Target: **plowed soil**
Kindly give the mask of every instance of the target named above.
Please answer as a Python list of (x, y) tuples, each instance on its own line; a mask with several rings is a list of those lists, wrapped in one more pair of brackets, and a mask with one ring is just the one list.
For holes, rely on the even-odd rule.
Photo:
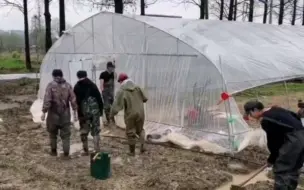
[[(267, 157), (267, 152), (257, 148), (249, 148), (236, 155), (244, 160), (236, 160), (223, 156), (215, 156), (156, 145), (147, 145), (148, 152), (140, 156), (138, 152), (136, 157), (132, 158), (126, 155), (128, 150), (125, 139), (102, 138), (102, 145), (103, 149), (109, 151), (111, 155), (112, 165), (112, 177), (105, 181), (95, 180), (90, 175), (90, 162), (89, 157), (80, 155), (81, 151), (81, 146), (79, 134), (77, 130), (73, 127), (71, 141), (72, 159), (66, 161), (60, 157), (53, 157), (49, 156), (48, 134), (43, 125), (33, 123), (29, 109), (36, 97), (37, 81), (25, 79), (6, 82), (0, 82), (0, 118), (3, 120), (0, 123), (0, 189), (40, 190), (44, 189), (57, 190), (71, 189), (76, 190), (106, 189), (111, 190), (133, 190), (137, 189), (148, 190), (195, 189), (200, 190), (213, 190), (225, 183), (232, 180), (231, 172), (238, 172), (229, 170), (228, 164), (232, 162), (241, 163), (248, 167), (248, 171), (252, 170), (259, 167), (264, 164)], [(248, 163), (246, 160), (257, 162), (257, 164)], [(91, 141), (89, 146), (92, 147)], [(252, 188), (256, 190), (260, 188)], [(123, 132), (117, 132), (123, 134)]]

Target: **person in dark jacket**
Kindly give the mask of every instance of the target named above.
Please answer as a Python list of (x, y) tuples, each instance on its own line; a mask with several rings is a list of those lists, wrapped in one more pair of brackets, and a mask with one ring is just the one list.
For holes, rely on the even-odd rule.
[(80, 128), (80, 132), (81, 138), (83, 145), (84, 154), (88, 154), (88, 135), (90, 131), (92, 136), (93, 136), (94, 148), (96, 152), (100, 151), (99, 143), (100, 139), (99, 135), (100, 131), (100, 118), (103, 112), (103, 103), (102, 98), (97, 86), (91, 80), (87, 78), (87, 72), (82, 70), (77, 72), (77, 76), (79, 80), (76, 84), (74, 88), (74, 92), (76, 96), (76, 100), (78, 107), (78, 113)]
[(297, 114), (291, 111), (285, 109), (278, 106), (274, 106), (270, 108), (264, 108), (264, 106), (261, 102), (257, 101), (248, 101), (244, 106), (245, 116), (249, 116), (258, 120), (260, 120), (261, 126), (266, 133), (267, 137), (267, 143), (270, 154), (268, 161), (268, 166), (272, 166), (273, 168), (275, 183), (274, 190), (296, 190), (298, 183), (299, 173), (304, 161), (304, 129), (302, 125), (301, 121)]

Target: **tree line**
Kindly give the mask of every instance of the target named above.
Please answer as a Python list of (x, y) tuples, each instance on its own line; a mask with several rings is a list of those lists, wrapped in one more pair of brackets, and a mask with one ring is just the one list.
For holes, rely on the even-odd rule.
[[(288, 21), (291, 25), (295, 25), (297, 20), (301, 20), (301, 24), (304, 25), (304, 0), (170, 0), (173, 2), (179, 4), (188, 4), (196, 6), (199, 8), (199, 19), (208, 19), (212, 16), (221, 20), (237, 21), (238, 20), (253, 22), (255, 17), (262, 17), (262, 23), (267, 24), (273, 24), (273, 16), (277, 17), (277, 24), (280, 25)], [(24, 22), (24, 34), (25, 60), (26, 68), (31, 70), (30, 45), (30, 38), (35, 42), (36, 46), (44, 46), (44, 52), (46, 53), (51, 47), (56, 38), (56, 35), (61, 36), (66, 29), (65, 8), (65, 0), (59, 0), (56, 2), (59, 6), (59, 21), (53, 26), (50, 11), (50, 3), (55, 3), (54, 0), (43, 0), (44, 10), (44, 19), (42, 19), (41, 10), (41, 0), (36, 0), (36, 2), (38, 13), (31, 19), (33, 29), (29, 33), (28, 6), (28, 0), (7, 0), (0, 0), (0, 7), (10, 7), (18, 9), (23, 14)], [(76, 0), (79, 4), (100, 10), (113, 8), (115, 13), (122, 14), (127, 7), (135, 7), (138, 2), (135, 0)], [(146, 15), (145, 10), (149, 5), (156, 3), (157, 0), (139, 0), (140, 6), (140, 15)], [(52, 26), (58, 28), (54, 38), (54, 32), (52, 33)], [(0, 46), (3, 45), (3, 40), (0, 39)], [(258, 11), (263, 10), (261, 14)], [(44, 20), (44, 24), (42, 24), (42, 20)]]

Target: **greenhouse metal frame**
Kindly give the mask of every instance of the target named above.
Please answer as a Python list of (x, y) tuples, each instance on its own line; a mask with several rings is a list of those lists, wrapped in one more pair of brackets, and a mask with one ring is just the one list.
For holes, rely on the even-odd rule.
[(238, 151), (240, 144), (249, 130), (248, 126), (241, 116), (239, 109), (233, 97), (219, 104), (222, 93), (234, 94), (254, 87), (304, 76), (304, 70), (304, 28), (296, 26), (276, 26), (251, 23), (209, 20), (198, 20), (174, 18), (167, 18), (117, 14), (108, 12), (101, 12), (81, 22), (70, 29), (56, 42), (46, 55), (40, 70), (40, 86), (37, 99), (43, 99), (46, 86), (52, 79), (51, 73), (54, 68), (63, 69), (66, 80), (73, 85), (77, 82), (76, 72), (81, 69), (86, 70), (91, 79), (99, 85), (98, 76), (105, 68), (106, 62), (115, 61), (117, 73), (124, 72), (128, 74), (132, 80), (146, 91), (149, 97), (149, 102), (145, 105), (146, 117), (145, 127), (148, 134), (156, 133), (166, 135), (170, 132), (177, 132), (185, 137), (182, 143), (187, 148), (194, 146), (201, 140), (213, 143), (227, 151)]

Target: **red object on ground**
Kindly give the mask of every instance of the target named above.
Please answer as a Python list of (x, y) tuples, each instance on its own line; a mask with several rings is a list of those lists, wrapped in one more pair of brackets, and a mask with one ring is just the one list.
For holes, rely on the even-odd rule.
[(228, 93), (224, 92), (221, 94), (222, 101), (223, 99), (224, 101), (227, 100), (230, 96)]

